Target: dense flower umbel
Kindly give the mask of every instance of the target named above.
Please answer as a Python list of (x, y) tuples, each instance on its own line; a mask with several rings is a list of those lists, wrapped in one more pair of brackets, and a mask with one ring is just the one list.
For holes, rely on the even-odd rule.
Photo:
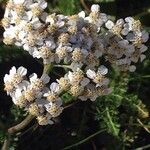
[[(61, 107), (62, 103), (61, 97), (60, 99), (58, 91), (59, 89), (58, 83), (52, 83), (50, 87), (51, 91), (48, 92), (48, 88), (45, 87), (47, 83), (48, 83), (50, 79), (48, 75), (47, 74), (43, 74), (39, 79), (35, 73), (33, 73), (30, 77), (30, 81), (28, 81), (24, 79), (26, 74), (27, 74), (27, 69), (23, 67), (19, 67), (17, 70), (15, 67), (12, 67), (11, 71), (10, 69), (10, 75), (6, 74), (4, 78), (5, 88), (6, 92), (11, 96), (14, 103), (16, 105), (26, 110), (31, 114), (37, 117), (37, 119), (41, 125), (47, 124), (47, 123), (52, 123), (52, 121), (48, 120), (46, 124), (45, 119), (51, 119), (53, 117), (57, 117), (62, 112), (63, 108)], [(44, 119), (43, 121), (40, 119)]]
[[(99, 58), (104, 55), (107, 61), (114, 64), (118, 65), (121, 69), (126, 71), (128, 70), (132, 72), (137, 68), (133, 65), (139, 60), (142, 61), (145, 59), (145, 55), (143, 53), (148, 49), (144, 44), (148, 39), (148, 33), (142, 29), (141, 24), (139, 20), (135, 20), (131, 17), (124, 18), (126, 20), (120, 19), (115, 23), (108, 19), (107, 15), (100, 12), (100, 8), (99, 5), (92, 5), (90, 15), (86, 16), (84, 11), (83, 11), (76, 15), (70, 16), (59, 15), (53, 14), (48, 15), (44, 10), (47, 6), (47, 3), (43, 0), (20, 0), (22, 1), (14, 0), (10, 0), (7, 5), (4, 17), (1, 24), (5, 27), (4, 38), (4, 44), (15, 44), (18, 46), (23, 46), (24, 50), (28, 51), (33, 57), (38, 58), (42, 58), (44, 63), (47, 64), (54, 62), (55, 63), (59, 63), (63, 61), (67, 62), (69, 64), (73, 64), (75, 68), (80, 65), (81, 68), (83, 64), (84, 65), (91, 69), (96, 66), (99, 67)], [(102, 32), (101, 28), (105, 28), (105, 32)]]
[[(62, 66), (66, 65), (69, 70), (64, 76), (52, 83), (50, 83), (50, 79), (47, 74), (43, 74), (40, 78), (34, 73), (30, 76), (28, 82), (26, 79), (27, 70), (23, 67), (16, 68), (12, 67), (9, 74), (6, 74), (4, 78), (5, 88), (4, 88), (8, 95), (10, 95), (15, 105), (23, 108), (36, 117), (40, 125), (53, 124), (53, 118), (59, 116), (63, 110), (61, 97), (62, 93), (69, 92), (74, 97), (83, 101), (88, 100), (95, 101), (99, 96), (111, 94), (111, 88), (109, 88), (109, 80), (106, 76), (109, 70), (102, 64), (101, 59), (105, 63), (107, 60), (110, 64), (115, 64), (123, 71), (128, 71), (133, 72), (136, 70), (135, 63), (144, 60), (146, 56), (143, 54), (147, 49), (144, 43), (148, 40), (149, 35), (141, 26), (140, 20), (135, 20), (131, 17), (117, 20), (115, 23), (108, 18), (106, 14), (102, 13), (99, 5), (92, 5), (90, 14), (86, 16), (84, 10), (78, 14), (70, 16), (51, 14), (46, 13), (44, 10), (47, 6), (47, 2), (44, 0), (10, 0), (7, 4), (3, 20), (1, 22), (5, 30), (3, 42), (8, 45), (13, 44), (20, 46), (35, 58), (42, 58), (44, 64), (53, 64), (53, 66)], [(51, 88), (45, 87), (49, 82)]]

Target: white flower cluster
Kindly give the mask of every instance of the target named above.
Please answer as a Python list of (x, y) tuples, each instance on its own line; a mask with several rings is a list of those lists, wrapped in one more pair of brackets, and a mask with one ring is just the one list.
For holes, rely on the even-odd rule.
[(5, 75), (4, 80), (5, 85), (5, 89), (7, 92), (7, 94), (11, 96), (14, 103), (16, 105), (26, 110), (31, 114), (37, 117), (37, 119), (40, 125), (52, 124), (54, 122), (53, 121), (49, 119), (59, 116), (63, 109), (61, 106), (62, 105), (62, 101), (57, 95), (59, 91), (59, 85), (56, 83), (52, 83), (50, 86), (50, 91), (46, 86), (46, 84), (49, 83), (50, 78), (47, 74), (43, 74), (40, 79), (36, 76), (38, 75), (34, 73), (29, 77), (29, 81), (27, 80), (26, 79), (27, 69), (23, 67), (19, 67), (17, 70), (15, 67), (12, 67), (9, 73)]
[(107, 74), (108, 70), (105, 66), (101, 65), (96, 72), (94, 70), (88, 69), (84, 75), (84, 71), (78, 68), (76, 71), (69, 71), (65, 76), (60, 78), (61, 79), (57, 79), (57, 82), (53, 82), (50, 84), (50, 88), (45, 87), (49, 83), (50, 79), (50, 78), (47, 74), (43, 74), (40, 79), (36, 76), (38, 75), (34, 73), (33, 74), (29, 76), (29, 81), (28, 81), (26, 76), (27, 72), (27, 69), (23, 67), (19, 67), (17, 70), (15, 67), (12, 67), (8, 74), (5, 75), (4, 80), (5, 87), (4, 89), (12, 98), (13, 103), (18, 106), (25, 109), (27, 111), (34, 116), (36, 116), (38, 121), (40, 125), (52, 124), (54, 122), (50, 119), (57, 117), (61, 114), (63, 109), (62, 104), (63, 102), (61, 98), (61, 94), (67, 91), (68, 92), (74, 97), (79, 99), (83, 101), (90, 99), (91, 101), (95, 101), (97, 97), (108, 94), (112, 91), (110, 90), (112, 89), (108, 88), (109, 80), (104, 76)]
[(147, 32), (144, 30), (142, 28), (141, 24), (139, 20), (135, 20), (131, 17), (128, 17), (124, 19), (126, 20), (121, 19), (117, 20), (118, 21), (114, 24), (112, 21), (108, 20), (105, 24), (106, 28), (110, 29), (109, 30), (108, 34), (107, 32), (107, 37), (105, 37), (106, 41), (106, 52), (105, 50), (106, 55), (106, 59), (110, 62), (119, 66), (122, 71), (126, 71), (129, 70), (130, 72), (134, 72), (136, 69), (134, 63), (137, 63), (140, 58), (141, 63), (146, 57), (143, 53), (144, 52), (148, 49), (144, 44), (148, 40), (149, 36)]
[(148, 49), (144, 44), (148, 39), (148, 33), (142, 29), (141, 24), (139, 20), (135, 20), (131, 17), (124, 18), (126, 20), (120, 19), (115, 23), (108, 19), (107, 14), (101, 13), (99, 5), (92, 5), (90, 14), (87, 17), (84, 11), (83, 11), (76, 15), (68, 16), (52, 14), (48, 14), (44, 10), (47, 6), (47, 2), (44, 0), (9, 0), (6, 9), (2, 23), (5, 30), (3, 42), (8, 45), (13, 44), (20, 46), (35, 58), (42, 58), (44, 64), (53, 64), (54, 67), (60, 65), (66, 65), (70, 68), (69, 72), (59, 79), (56, 79), (56, 82), (51, 83), (49, 90), (46, 86), (50, 79), (45, 73), (39, 79), (35, 73), (31, 75), (29, 81), (26, 80), (27, 71), (24, 67), (20, 67), (16, 70), (14, 66), (10, 71), (10, 75), (6, 74), (4, 78), (5, 89), (12, 98), (14, 103), (19, 106), (25, 108), (28, 112), (37, 117), (39, 124), (45, 125), (52, 122), (52, 118), (57, 117), (61, 113), (63, 109), (62, 105), (61, 94), (65, 92), (69, 92), (74, 97), (84, 101), (88, 99), (94, 101), (100, 96), (109, 94), (111, 90), (108, 86), (109, 80), (106, 76), (108, 69), (101, 63), (107, 61), (111, 64), (119, 66), (121, 70), (126, 71), (134, 72), (136, 68), (134, 65), (140, 59), (142, 62), (146, 56), (142, 53)]
[(90, 15), (86, 16), (84, 11), (83, 11), (76, 15), (70, 16), (51, 14), (46, 13), (44, 10), (47, 6), (47, 2), (43, 0), (9, 0), (6, 9), (2, 23), (5, 29), (4, 36), (4, 44), (16, 44), (17, 46), (21, 46), (27, 51), (35, 58), (42, 58), (45, 64), (65, 62), (66, 63), (71, 64), (75, 67), (77, 66), (81, 68), (84, 64), (85, 65), (92, 69), (96, 66), (99, 66), (99, 58), (104, 56), (106, 61), (117, 65), (124, 71), (128, 70), (132, 72), (137, 68), (133, 65), (140, 59), (142, 62), (146, 56), (142, 53), (148, 49), (144, 44), (148, 39), (148, 33), (142, 29), (141, 24), (139, 20), (134, 20), (131, 16), (124, 19), (120, 19), (115, 23), (108, 19), (107, 15), (100, 12), (100, 5), (92, 5)]

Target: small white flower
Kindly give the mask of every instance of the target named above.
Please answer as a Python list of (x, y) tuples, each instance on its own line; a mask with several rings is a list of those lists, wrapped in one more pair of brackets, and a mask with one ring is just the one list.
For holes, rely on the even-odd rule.
[(41, 126), (51, 124), (55, 123), (51, 120), (52, 116), (48, 113), (45, 115), (41, 115), (37, 117), (37, 118), (39, 125), (43, 125)]
[[(11, 82), (13, 82), (15, 79), (21, 82), (23, 80), (21, 80), (27, 73), (27, 69), (23, 67), (22, 66), (17, 69), (16, 68), (14, 65), (9, 72), (9, 76), (7, 73), (4, 78), (4, 82), (8, 82), (6, 81)], [(19, 79), (16, 78), (17, 76), (18, 78)]]
[(91, 10), (92, 12), (96, 12), (96, 13), (100, 12), (100, 6), (96, 4), (95, 4), (91, 6)]
[(27, 105), (27, 101), (23, 94), (23, 93), (21, 89), (16, 89), (16, 91), (10, 96), (12, 96), (12, 100), (15, 105), (17, 105), (22, 108), (22, 107), (26, 107)]
[(30, 79), (31, 85), (30, 84), (31, 88), (31, 89), (35, 90), (37, 92), (42, 90), (48, 82), (49, 82), (50, 78), (47, 74), (43, 74), (40, 79), (39, 77), (38, 79), (37, 74), (33, 73), (34, 74), (30, 75)]

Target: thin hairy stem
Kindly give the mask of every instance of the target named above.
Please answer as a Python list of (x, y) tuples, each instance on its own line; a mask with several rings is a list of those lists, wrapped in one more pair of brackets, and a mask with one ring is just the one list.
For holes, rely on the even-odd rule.
[(70, 65), (54, 65), (54, 67), (67, 68), (71, 69)]
[(90, 10), (88, 6), (86, 5), (85, 0), (80, 0), (80, 2), (84, 9), (89, 13), (90, 13)]
[(18, 132), (25, 128), (33, 119), (35, 117), (31, 115), (28, 115), (22, 122), (8, 129), (8, 133), (11, 134), (13, 134)]
[(102, 129), (104, 130), (100, 130), (95, 133), (80, 141), (76, 143), (71, 145), (64, 148), (62, 149), (65, 150), (72, 149), (72, 148), (80, 145), (88, 141), (97, 135), (101, 133), (106, 131), (106, 129)]

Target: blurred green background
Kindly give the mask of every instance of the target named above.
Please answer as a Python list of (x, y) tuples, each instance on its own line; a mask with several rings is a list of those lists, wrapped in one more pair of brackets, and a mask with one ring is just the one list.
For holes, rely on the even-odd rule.
[[(11, 145), (10, 150), (60, 150), (69, 145), (72, 145), (69, 149), (84, 150), (109, 150), (135, 149), (146, 145), (150, 144), (150, 134), (146, 131), (144, 127), (150, 128), (150, 120), (146, 116), (146, 119), (142, 116), (150, 111), (150, 62), (149, 58), (150, 54), (149, 50), (145, 53), (147, 57), (143, 63), (138, 63), (136, 72), (128, 74), (121, 74), (116, 68), (112, 71), (110, 76), (113, 80), (114, 92), (110, 96), (102, 98), (100, 101), (94, 103), (88, 102), (84, 102), (78, 103), (64, 111), (60, 118), (56, 121), (56, 125), (43, 127), (38, 126), (35, 120), (21, 133), (14, 137), (14, 140)], [(27, 53), (20, 48), (13, 46), (7, 46), (3, 44), (3, 29), (1, 26), (0, 31), (0, 148), (6, 135), (6, 129), (11, 126), (22, 120), (26, 114), (24, 111), (12, 105), (11, 98), (7, 96), (3, 89), (3, 77), (14, 64), (17, 67), (21, 65), (29, 69), (29, 74), (35, 72), (41, 74), (43, 66), (40, 64)], [(53, 12), (62, 13), (66, 15), (72, 15), (84, 9), (88, 14), (88, 10), (92, 4), (97, 3), (101, 5), (101, 11), (109, 15), (114, 20), (128, 16), (132, 16), (141, 21), (145, 29), (150, 33), (150, 0), (77, 0), (49, 0), (48, 12), (53, 13)], [(2, 20), (6, 2), (5, 0), (0, 0), (0, 17)], [(92, 138), (86, 139), (89, 136), (104, 128), (107, 128), (107, 133), (98, 134)], [(141, 117), (142, 123), (147, 125), (143, 127), (139, 123), (137, 127), (132, 124), (137, 124), (137, 118)], [(150, 47), (150, 39), (146, 44)], [(107, 109), (103, 110), (102, 106), (106, 106)], [(78, 143), (76, 146), (71, 144)], [(54, 76), (53, 72), (50, 76)], [(129, 125), (125, 125), (126, 122)], [(68, 99), (67, 95), (65, 98)]]

